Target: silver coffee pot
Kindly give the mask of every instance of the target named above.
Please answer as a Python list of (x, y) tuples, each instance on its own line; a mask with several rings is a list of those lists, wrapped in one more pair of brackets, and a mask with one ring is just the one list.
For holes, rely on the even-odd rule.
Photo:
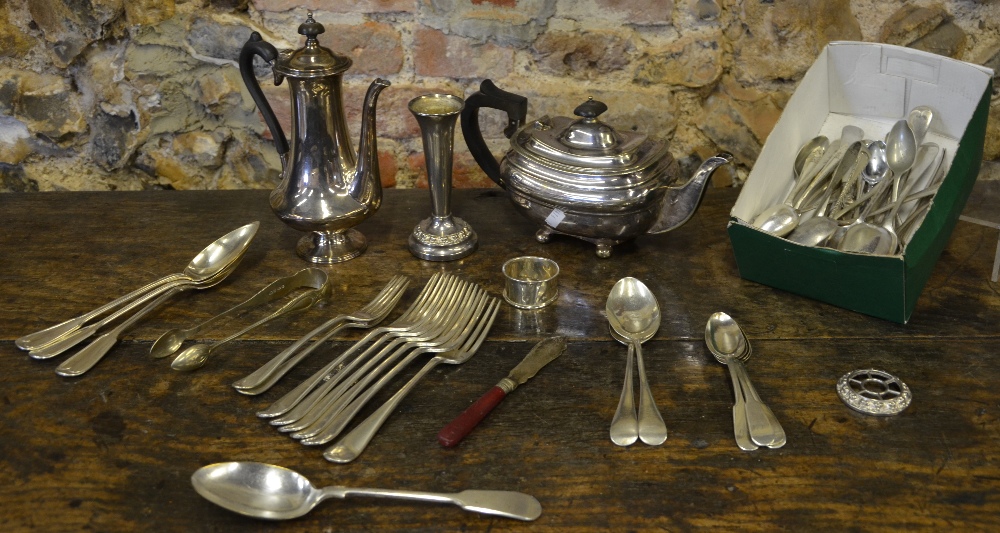
[[(271, 208), (280, 219), (297, 230), (312, 232), (299, 240), (297, 254), (311, 263), (328, 264), (346, 261), (363, 253), (367, 245), (364, 236), (353, 227), (376, 212), (381, 204), (382, 195), (375, 128), (376, 104), (379, 93), (391, 83), (377, 78), (368, 89), (363, 106), (360, 146), (356, 155), (351, 145), (342, 100), (342, 74), (351, 67), (352, 60), (319, 45), (317, 36), (326, 30), (310, 15), (297, 31), (307, 38), (302, 49), (279, 52), (255, 31), (241, 50), (239, 63), (243, 80), (269, 128), (282, 163), (281, 182), (270, 196)], [(290, 146), (254, 75), (253, 62), (256, 55), (271, 63), (276, 86), (287, 78), (291, 97), (292, 136)]]

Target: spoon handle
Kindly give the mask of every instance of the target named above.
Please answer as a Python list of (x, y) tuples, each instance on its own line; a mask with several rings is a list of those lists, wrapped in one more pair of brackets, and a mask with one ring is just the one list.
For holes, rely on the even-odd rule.
[(782, 447), (786, 442), (786, 434), (771, 410), (763, 403), (753, 386), (742, 362), (734, 358), (731, 363), (735, 365), (741, 388), (745, 391), (747, 419), (750, 435), (753, 442), (759, 445), (774, 448)]
[(112, 309), (135, 299), (161, 286), (183, 278), (182, 274), (172, 274), (159, 279), (88, 312), (73, 318), (34, 333), (23, 336), (15, 341), (15, 345), (24, 350), (34, 350), (42, 347), (77, 329), (90, 320)]
[(362, 496), (443, 503), (452, 503), (464, 509), (484, 514), (500, 516), (527, 521), (533, 521), (541, 515), (542, 509), (540, 503), (532, 496), (518, 492), (486, 490), (468, 490), (457, 493), (441, 493), (421, 491), (364, 488), (327, 487), (322, 489), (322, 498), (345, 498), (349, 496)]
[(137, 307), (156, 297), (177, 287), (190, 284), (181, 280), (165, 284), (145, 293), (106, 317), (98, 321), (68, 332), (46, 345), (29, 352), (29, 356), (36, 359), (48, 359), (60, 354), (77, 345), (91, 336), (99, 329), (133, 310)]
[(56, 373), (65, 377), (71, 377), (78, 376), (86, 372), (99, 362), (108, 351), (116, 344), (121, 333), (133, 325), (146, 315), (152, 312), (178, 293), (182, 292), (183, 288), (175, 287), (163, 294), (134, 314), (112, 330), (102, 335), (75, 354), (67, 359), (56, 369)]
[(639, 438), (648, 445), (661, 445), (667, 438), (667, 429), (655, 401), (648, 383), (644, 365), (640, 343), (634, 342), (633, 344), (636, 356), (640, 387), (640, 391), (638, 415), (638, 428)]
[(613, 443), (620, 446), (628, 446), (636, 442), (639, 436), (639, 424), (634, 403), (633, 382), (633, 345), (629, 344), (624, 382), (619, 403), (610, 427), (610, 436)]
[(732, 364), (726, 364), (733, 385), (735, 396), (735, 402), (733, 408), (734, 436), (739, 448), (745, 451), (752, 451), (759, 448), (750, 438), (744, 394), (736, 371)]

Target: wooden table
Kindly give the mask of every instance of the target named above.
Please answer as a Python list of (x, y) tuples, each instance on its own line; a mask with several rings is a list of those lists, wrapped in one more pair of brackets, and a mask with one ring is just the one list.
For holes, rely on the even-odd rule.
[[(740, 279), (724, 228), (737, 190), (710, 190), (702, 207), (688, 224), (672, 233), (640, 238), (601, 261), (589, 244), (563, 237), (541, 245), (499, 190), (455, 191), (454, 210), (480, 233), (480, 250), (461, 262), (438, 264), (413, 259), (405, 244), (412, 227), (430, 212), (427, 191), (387, 191), (381, 212), (358, 227), (370, 240), (365, 255), (329, 269), (335, 293), (327, 305), (271, 324), (221, 351), (201, 370), (182, 374), (147, 356), (152, 341), (168, 328), (187, 326), (238, 303), (270, 281), (306, 266), (292, 251), (300, 234), (282, 225), (267, 209), (267, 191), (0, 194), (0, 332), (0, 472), (0, 531), (243, 531), (281, 529), (297, 531), (385, 530), (448, 531), (523, 530), (862, 530), (939, 529), (992, 530), (1000, 529), (1000, 342), (1000, 295), (990, 276), (995, 230), (960, 221), (908, 325), (892, 324)], [(359, 459), (345, 466), (326, 462), (320, 448), (306, 448), (272, 429), (254, 415), (358, 337), (355, 331), (305, 362), (273, 389), (258, 397), (240, 396), (229, 386), (327, 317), (361, 306), (396, 272), (415, 280), (391, 321), (435, 271), (454, 272), (500, 295), (502, 262), (527, 253), (555, 258), (562, 270), (559, 301), (536, 313), (503, 306), (486, 345), (465, 366), (439, 366), (411, 394)], [(365, 499), (327, 502), (304, 518), (286, 523), (259, 522), (218, 508), (193, 492), (189, 476), (203, 464), (249, 459), (298, 469), (318, 484), (456, 491), (472, 487), (523, 491), (537, 497), (545, 511), (535, 523), (485, 517), (450, 506)], [(257, 219), (261, 228), (241, 267), (221, 286), (181, 297), (134, 329), (98, 366), (80, 378), (65, 379), (52, 372), (62, 358), (35, 362), (13, 345), (14, 338), (74, 316), (185, 265), (201, 248), (228, 230)], [(613, 282), (628, 274), (647, 282), (665, 312), (662, 327), (644, 349), (652, 389), (670, 431), (663, 446), (615, 447), (607, 434), (622, 385), (626, 349), (610, 340), (603, 309)], [(785, 448), (741, 452), (733, 442), (731, 385), (726, 370), (709, 355), (703, 341), (704, 321), (716, 310), (726, 310), (742, 324), (754, 347), (749, 373), (789, 435)], [(554, 333), (569, 337), (569, 351), (512, 395), (455, 449), (443, 449), (435, 441), (438, 430), (508, 372), (538, 340)], [(873, 367), (895, 373), (913, 389), (914, 403), (899, 417), (864, 416), (847, 408), (834, 392), (837, 379), (850, 370)], [(221, 338), (249, 317), (220, 326), (206, 338)]]

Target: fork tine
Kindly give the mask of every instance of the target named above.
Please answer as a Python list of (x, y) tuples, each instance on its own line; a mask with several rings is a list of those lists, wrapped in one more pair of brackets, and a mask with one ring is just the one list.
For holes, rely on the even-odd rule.
[[(302, 429), (290, 436), (300, 438), (304, 444), (323, 444), (335, 438), (351, 420), (356, 412), (363, 404), (351, 403), (352, 412), (341, 415), (355, 398), (364, 391), (366, 386), (379, 376), (403, 354), (414, 349), (386, 375), (390, 378), (408, 365), (416, 356), (429, 352), (445, 352), (459, 347), (473, 328), (477, 318), (486, 306), (489, 296), (479, 287), (474, 285), (472, 293), (457, 310), (440, 325), (429, 341), (416, 343), (409, 341), (387, 357), (383, 357), (377, 368), (370, 370), (377, 360), (371, 361), (357, 371), (351, 378), (360, 377), (346, 381), (347, 386), (339, 392), (335, 391), (317, 407), (318, 413), (310, 417), (311, 423), (307, 424), (304, 416)], [(389, 379), (380, 379), (371, 393), (365, 392), (366, 396), (372, 394), (387, 383)]]
[[(339, 326), (352, 315), (345, 315), (340, 315), (319, 326), (281, 352), (254, 372), (233, 384), (237, 390), (249, 394), (259, 394), (267, 390), (281, 377), (315, 349), (320, 343), (324, 342), (339, 330)], [(383, 290), (368, 304), (354, 314), (359, 315), (379, 301), (379, 314), (371, 313), (369, 326), (376, 324), (385, 318), (398, 302), (410, 281), (408, 277), (399, 275), (393, 277)], [(327, 334), (303, 351), (298, 351), (314, 337), (321, 335), (325, 330)]]
[[(373, 357), (371, 355), (385, 337), (338, 371), (337, 375), (327, 381), (312, 391), (291, 410), (283, 416), (272, 421), (272, 425), (281, 425), (278, 431), (289, 432), (304, 430), (326, 411), (326, 407), (332, 403), (370, 368), (400, 343), (420, 342), (430, 340), (427, 333), (445, 328), (447, 321), (441, 320), (456, 309), (455, 305), (463, 300), (463, 296), (469, 292), (472, 285), (456, 278), (451, 278), (454, 282), (449, 290), (441, 295), (445, 300), (441, 304), (431, 305), (429, 309), (435, 313), (422, 320), (410, 331), (401, 333)], [(362, 361), (366, 361), (359, 370), (354, 370)]]
[[(418, 296), (417, 300), (390, 326), (377, 328), (371, 331), (361, 339), (325, 366), (269, 406), (266, 410), (258, 412), (258, 416), (264, 418), (272, 418), (283, 415), (295, 407), (312, 391), (323, 382), (329, 378), (344, 361), (374, 339), (389, 332), (404, 331), (412, 326), (425, 313), (427, 308), (434, 308), (429, 304), (431, 294), (438, 294), (446, 287), (451, 285), (455, 278), (447, 274), (435, 273)], [(379, 337), (375, 345), (382, 341)]]

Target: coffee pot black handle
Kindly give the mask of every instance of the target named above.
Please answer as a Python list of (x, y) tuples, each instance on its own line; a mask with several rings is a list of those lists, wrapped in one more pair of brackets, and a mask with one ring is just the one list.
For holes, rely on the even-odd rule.
[(488, 148), (483, 138), (479, 124), (479, 109), (483, 107), (504, 111), (508, 117), (508, 124), (504, 131), (505, 136), (509, 138), (525, 123), (527, 112), (527, 97), (500, 90), (491, 80), (487, 79), (481, 83), (480, 90), (467, 98), (461, 116), (461, 124), (464, 138), (471, 153), (478, 164), (493, 181), (505, 188), (500, 170), (500, 165)]
[[(276, 116), (261, 90), (254, 73), (253, 61), (255, 54), (271, 64), (279, 55), (275, 47), (262, 39), (261, 35), (257, 32), (253, 32), (241, 50), (239, 58), (239, 67), (243, 81), (272, 134), (276, 150), (283, 161), (289, 149), (288, 143)], [(280, 84), (282, 78), (275, 76), (275, 84)]]

